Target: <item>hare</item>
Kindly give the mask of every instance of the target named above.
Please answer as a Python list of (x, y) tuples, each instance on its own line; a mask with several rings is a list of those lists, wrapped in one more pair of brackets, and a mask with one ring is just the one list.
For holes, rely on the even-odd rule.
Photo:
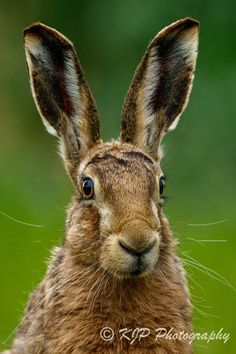
[[(31, 296), (22, 321), (17, 331), (10, 354), (111, 353), (174, 353), (192, 353), (191, 335), (191, 304), (184, 269), (176, 253), (177, 242), (172, 233), (168, 221), (162, 211), (165, 180), (160, 164), (162, 155), (160, 144), (164, 135), (175, 128), (181, 115), (187, 104), (192, 84), (197, 56), (199, 23), (191, 18), (185, 18), (170, 25), (157, 34), (151, 42), (135, 73), (123, 106), (120, 138), (116, 141), (103, 143), (100, 137), (99, 119), (97, 109), (72, 43), (59, 32), (40, 23), (34, 24), (24, 30), (24, 44), (33, 96), (40, 115), (49, 132), (59, 138), (60, 152), (74, 189), (74, 195), (67, 211), (66, 231), (62, 247), (53, 249), (50, 263), (45, 277)], [(164, 334), (169, 331), (175, 335), (173, 340)]]

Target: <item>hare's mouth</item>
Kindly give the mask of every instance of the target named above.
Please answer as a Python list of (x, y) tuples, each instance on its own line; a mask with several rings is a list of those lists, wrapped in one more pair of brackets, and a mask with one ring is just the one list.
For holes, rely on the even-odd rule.
[(113, 274), (114, 277), (120, 279), (131, 279), (144, 277), (151, 273), (153, 270), (154, 266), (151, 267), (145, 264), (141, 264), (143, 265), (133, 266), (129, 268), (131, 269), (123, 270), (125, 269), (119, 270), (109, 269), (108, 271)]
[(142, 262), (138, 262), (140, 263), (134, 262), (134, 264), (126, 271), (120, 271), (122, 272), (117, 271), (115, 274), (115, 276), (122, 279), (133, 278), (138, 278), (143, 277), (147, 275), (153, 270), (154, 266), (154, 265), (151, 266), (144, 261)]
[(154, 264), (150, 264), (148, 257), (148, 255), (144, 255), (140, 257), (138, 256), (134, 257), (128, 271), (122, 276), (125, 277), (130, 277), (132, 278), (137, 277), (141, 277), (147, 275), (153, 268)]
[(130, 271), (129, 273), (131, 277), (139, 276), (143, 275), (147, 272), (148, 268), (147, 264), (146, 264), (145, 260), (141, 261), (135, 261), (133, 266), (132, 266)]

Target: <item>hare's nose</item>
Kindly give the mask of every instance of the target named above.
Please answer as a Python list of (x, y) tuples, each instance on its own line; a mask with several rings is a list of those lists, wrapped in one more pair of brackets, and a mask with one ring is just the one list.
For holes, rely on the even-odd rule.
[(156, 242), (156, 240), (155, 240), (144, 248), (144, 249), (140, 251), (140, 250), (138, 251), (124, 243), (124, 242), (119, 240), (119, 244), (123, 250), (124, 249), (129, 255), (140, 257), (146, 254), (152, 250)]

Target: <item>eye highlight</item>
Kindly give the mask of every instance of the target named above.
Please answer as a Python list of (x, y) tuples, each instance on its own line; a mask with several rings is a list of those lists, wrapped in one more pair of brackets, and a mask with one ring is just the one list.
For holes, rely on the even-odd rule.
[(91, 199), (94, 195), (94, 186), (93, 182), (91, 178), (88, 177), (83, 180), (83, 182), (82, 186), (84, 197), (87, 199)]
[(165, 181), (164, 176), (161, 176), (159, 180), (159, 190), (160, 196), (163, 196), (165, 184)]

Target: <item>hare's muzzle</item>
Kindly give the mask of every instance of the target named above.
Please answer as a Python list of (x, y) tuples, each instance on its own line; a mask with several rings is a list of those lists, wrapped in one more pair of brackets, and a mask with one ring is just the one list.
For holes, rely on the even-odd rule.
[(119, 240), (119, 245), (120, 243), (121, 248), (123, 248), (125, 252), (133, 258), (133, 264), (131, 267), (130, 271), (130, 275), (134, 276), (139, 275), (144, 271), (147, 266), (147, 261), (148, 253), (154, 248), (156, 244), (156, 240), (155, 240), (147, 245), (146, 245), (144, 249), (140, 250), (136, 250), (136, 249), (129, 246), (123, 242), (124, 241)]
[(160, 236), (159, 232), (153, 229), (145, 222), (140, 222), (136, 221), (127, 224), (124, 226), (119, 234), (113, 234), (108, 237), (104, 254), (102, 261), (104, 268), (105, 268), (119, 278), (128, 278), (136, 276), (142, 276), (151, 272), (157, 263), (159, 254)]

